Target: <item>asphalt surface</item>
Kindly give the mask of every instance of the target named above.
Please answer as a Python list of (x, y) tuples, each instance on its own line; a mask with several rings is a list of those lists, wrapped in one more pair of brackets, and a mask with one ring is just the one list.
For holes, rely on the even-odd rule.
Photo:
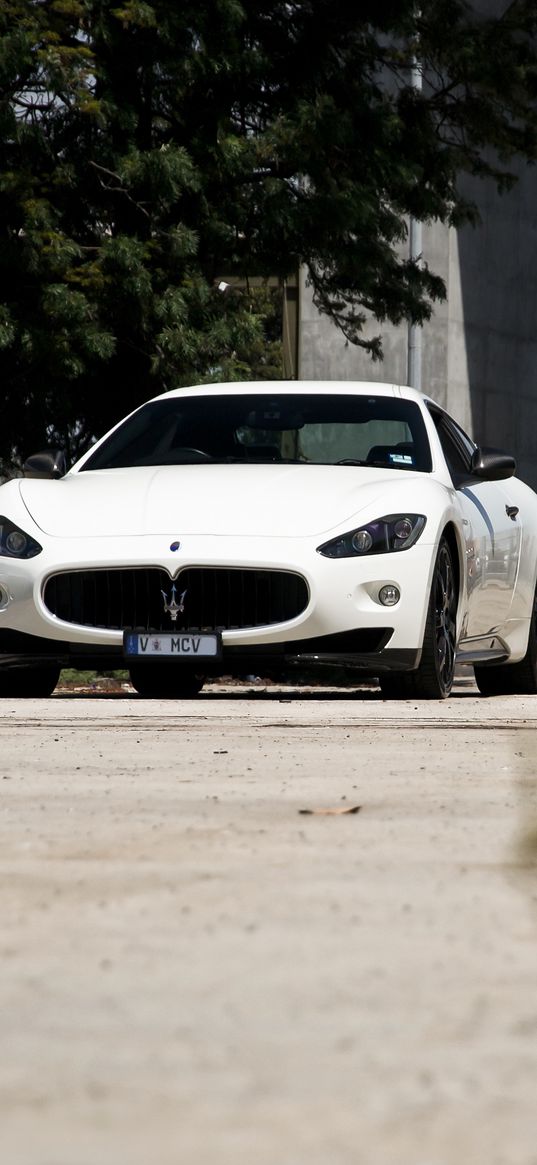
[(193, 701), (143, 701), (126, 689), (110, 694), (61, 692), (44, 701), (3, 700), (0, 712), (1, 967), (0, 1002), (0, 1137), (2, 1165), (412, 1165), (537, 1165), (537, 698), (481, 699), (470, 682), (459, 680), (452, 698), (444, 703), (390, 703), (372, 689), (334, 691), (214, 687)]

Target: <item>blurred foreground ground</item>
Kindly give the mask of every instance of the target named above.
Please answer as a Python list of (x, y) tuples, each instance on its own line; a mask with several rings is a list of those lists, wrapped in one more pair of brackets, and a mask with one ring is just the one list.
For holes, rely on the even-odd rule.
[[(443, 704), (389, 703), (372, 688), (336, 690), (217, 685), (192, 702), (143, 702), (128, 690), (63, 692), (46, 701), (2, 701), (0, 783), (1, 882), (0, 1109), (2, 1160), (8, 1165), (317, 1165), (537, 1165), (537, 780), (535, 771), (537, 699), (480, 700), (470, 680), (459, 680), (452, 698)], [(327, 809), (358, 809), (348, 814), (302, 812)]]

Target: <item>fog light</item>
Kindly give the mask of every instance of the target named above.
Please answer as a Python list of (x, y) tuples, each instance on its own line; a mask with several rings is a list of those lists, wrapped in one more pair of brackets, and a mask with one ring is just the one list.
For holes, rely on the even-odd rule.
[(400, 601), (400, 592), (397, 586), (391, 584), (387, 584), (380, 589), (379, 594), (379, 601), (385, 606), (394, 606)]
[(9, 593), (7, 589), (4, 585), (0, 583), (0, 610), (5, 609), (8, 605), (10, 598)]

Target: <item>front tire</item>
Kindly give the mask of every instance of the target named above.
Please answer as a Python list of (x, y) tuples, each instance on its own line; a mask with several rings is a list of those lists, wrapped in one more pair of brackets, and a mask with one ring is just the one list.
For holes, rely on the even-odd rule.
[(491, 696), (517, 694), (526, 694), (533, 695), (537, 694), (537, 588), (534, 596), (527, 651), (523, 659), (515, 664), (480, 666), (474, 666), (475, 681), (481, 694), (485, 696)]
[(0, 671), (0, 698), (45, 698), (52, 694), (57, 685), (61, 670), (60, 666), (44, 666), (33, 668), (8, 668)]
[(456, 650), (456, 624), (458, 593), (452, 553), (447, 538), (441, 538), (434, 568), (420, 664), (415, 671), (406, 673), (393, 673), (379, 679), (381, 690), (385, 698), (412, 699), (444, 699), (449, 696), (453, 685)]
[(198, 695), (203, 686), (205, 677), (174, 664), (157, 663), (153, 665), (150, 663), (141, 665), (133, 665), (129, 668), (130, 682), (140, 696), (147, 698), (193, 698)]

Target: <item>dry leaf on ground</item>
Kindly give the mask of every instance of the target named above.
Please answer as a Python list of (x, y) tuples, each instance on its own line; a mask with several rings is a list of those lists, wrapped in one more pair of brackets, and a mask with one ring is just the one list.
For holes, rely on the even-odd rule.
[(298, 813), (305, 815), (341, 815), (356, 814), (361, 809), (360, 805), (349, 807), (319, 807), (311, 809), (300, 809)]

